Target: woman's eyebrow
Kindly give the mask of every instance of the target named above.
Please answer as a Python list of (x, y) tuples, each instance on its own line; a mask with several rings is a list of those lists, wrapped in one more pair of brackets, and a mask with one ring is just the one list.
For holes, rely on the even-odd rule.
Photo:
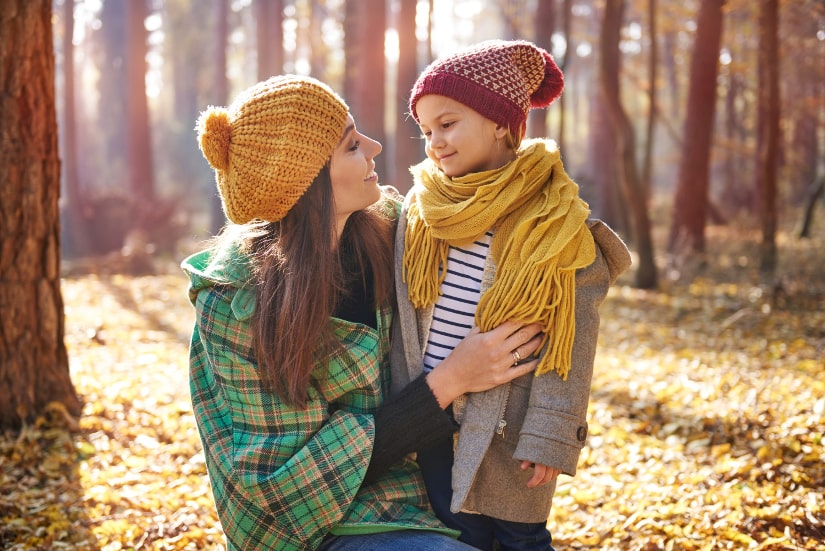
[(339, 145), (341, 144), (354, 129), (355, 128), (354, 124), (348, 124), (345, 128), (344, 132), (340, 141), (339, 140)]

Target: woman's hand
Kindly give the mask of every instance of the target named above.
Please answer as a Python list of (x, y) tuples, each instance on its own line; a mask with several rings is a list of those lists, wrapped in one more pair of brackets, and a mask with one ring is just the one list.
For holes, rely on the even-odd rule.
[(484, 334), (476, 327), (459, 343), (449, 356), (427, 375), (427, 381), (441, 407), (445, 408), (461, 395), (470, 392), (480, 392), (508, 382), (535, 369), (539, 360), (530, 357), (537, 351), (541, 340), (539, 324), (526, 325), (509, 321)]

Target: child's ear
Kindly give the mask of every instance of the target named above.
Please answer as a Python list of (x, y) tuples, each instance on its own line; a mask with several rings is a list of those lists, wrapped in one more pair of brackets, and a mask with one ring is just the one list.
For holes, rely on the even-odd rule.
[(508, 130), (505, 126), (501, 125), (497, 125), (495, 129), (494, 136), (495, 134), (496, 139), (500, 139), (504, 138), (507, 134)]

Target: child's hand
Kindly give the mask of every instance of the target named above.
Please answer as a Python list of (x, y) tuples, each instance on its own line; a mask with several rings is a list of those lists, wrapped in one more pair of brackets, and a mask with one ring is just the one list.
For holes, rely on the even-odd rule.
[(534, 474), (527, 484), (527, 488), (534, 488), (548, 483), (554, 480), (561, 472), (560, 470), (541, 464), (535, 464), (525, 460), (521, 464), (521, 469), (525, 470), (531, 467), (534, 467)]

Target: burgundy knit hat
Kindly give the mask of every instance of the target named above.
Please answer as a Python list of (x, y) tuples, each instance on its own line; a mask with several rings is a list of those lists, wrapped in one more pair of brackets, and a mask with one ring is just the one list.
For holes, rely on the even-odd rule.
[(562, 72), (547, 51), (528, 41), (489, 40), (438, 60), (429, 65), (418, 78), (411, 91), (409, 109), (415, 120), (419, 121), (416, 109), (417, 102), (423, 95), (434, 94), (449, 97), (473, 109), (485, 117), (522, 135), (530, 107), (542, 108), (548, 106), (561, 95), (564, 85)]

